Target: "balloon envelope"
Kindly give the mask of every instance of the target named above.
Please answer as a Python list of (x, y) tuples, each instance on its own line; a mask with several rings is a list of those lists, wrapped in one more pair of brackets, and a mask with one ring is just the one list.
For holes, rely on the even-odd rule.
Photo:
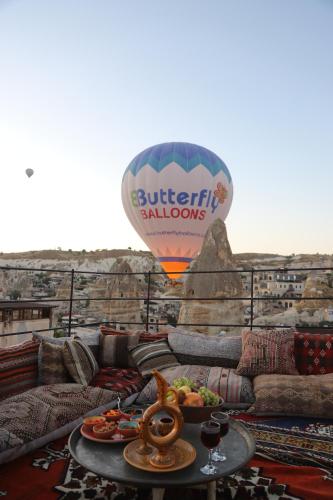
[(34, 173), (34, 170), (30, 168), (29, 168), (25, 170), (26, 175), (30, 178)]
[[(125, 171), (122, 182), (122, 202), (127, 216), (137, 232), (158, 260), (171, 279), (178, 278), (200, 251), (206, 231), (216, 218), (225, 219), (229, 211), (233, 194), (232, 180), (228, 169), (222, 160), (210, 150), (194, 144), (178, 142), (155, 145), (145, 150), (134, 158)], [(177, 274), (169, 274), (175, 270)]]

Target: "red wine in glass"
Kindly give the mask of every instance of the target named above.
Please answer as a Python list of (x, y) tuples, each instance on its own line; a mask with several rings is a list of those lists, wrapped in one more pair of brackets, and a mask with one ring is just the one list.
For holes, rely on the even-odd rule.
[(205, 466), (200, 469), (203, 474), (209, 475), (213, 475), (217, 471), (216, 467), (212, 464), (212, 451), (218, 444), (220, 440), (220, 427), (219, 423), (212, 420), (201, 423), (201, 440), (204, 446), (209, 449), (209, 457), (208, 462)]
[[(219, 423), (220, 427), (220, 436), (222, 437), (226, 435), (228, 433), (229, 429), (229, 415), (225, 413), (221, 412), (212, 412), (211, 417), (212, 421)], [(213, 461), (219, 462), (227, 460), (226, 459), (226, 455), (222, 452), (221, 448), (216, 448), (213, 453), (212, 456)]]

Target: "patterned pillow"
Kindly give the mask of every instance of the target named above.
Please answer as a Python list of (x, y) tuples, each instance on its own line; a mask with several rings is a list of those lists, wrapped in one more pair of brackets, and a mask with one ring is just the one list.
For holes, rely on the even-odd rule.
[(63, 346), (52, 343), (46, 341), (42, 341), (39, 346), (38, 361), (39, 384), (52, 384), (65, 383), (70, 381), (69, 373), (64, 363), (63, 354)]
[[(191, 379), (196, 383), (198, 387), (204, 386), (224, 397), (224, 408), (241, 409), (247, 409), (254, 401), (254, 396), (250, 379), (237, 375), (233, 369), (228, 369), (220, 367), (213, 367), (193, 365), (184, 365), (166, 369), (161, 372), (163, 376), (171, 386), (174, 378), (187, 377)], [(138, 397), (137, 402), (142, 404), (156, 402), (157, 390), (155, 378), (152, 378), (149, 382), (143, 389)]]
[(38, 385), (38, 358), (39, 342), (29, 340), (20, 344), (4, 348), (0, 348), (0, 401), (15, 394), (18, 394)]
[(237, 368), (241, 356), (242, 342), (240, 336), (229, 336), (223, 337), (209, 336), (187, 330), (176, 328), (168, 337), (169, 344), (176, 356), (178, 361), (182, 364), (186, 364), (214, 366), (229, 368)]
[(279, 415), (309, 417), (333, 418), (333, 374), (327, 374), (325, 375), (296, 375), (291, 376), (287, 375), (261, 375), (254, 378), (253, 385), (256, 399), (254, 405), (248, 411), (257, 415)]
[(99, 369), (98, 365), (92, 352), (89, 347), (79, 340), (73, 340), (64, 344), (63, 349), (63, 356), (65, 365), (74, 381), (85, 386), (89, 384), (93, 377), (98, 373)]
[(296, 375), (298, 372), (295, 367), (294, 348), (294, 331), (291, 329), (280, 329), (262, 330), (257, 330), (244, 330), (242, 333), (242, 355), (236, 371), (238, 375), (254, 376), (262, 374), (272, 374), (274, 373)]
[(301, 375), (316, 375), (328, 373), (333, 373), (333, 335), (329, 334), (309, 333), (301, 333), (295, 332), (295, 357), (296, 367)]
[(137, 345), (139, 341), (140, 334), (139, 332), (135, 333), (114, 331), (113, 333), (102, 334), (100, 340), (100, 365), (103, 367), (109, 367), (126, 368), (135, 366), (130, 355), (129, 350)]
[(153, 369), (162, 370), (162, 369), (179, 365), (177, 359), (170, 348), (167, 340), (159, 340), (159, 341), (140, 344), (130, 350), (133, 360), (137, 368), (140, 372), (142, 376), (150, 375)]

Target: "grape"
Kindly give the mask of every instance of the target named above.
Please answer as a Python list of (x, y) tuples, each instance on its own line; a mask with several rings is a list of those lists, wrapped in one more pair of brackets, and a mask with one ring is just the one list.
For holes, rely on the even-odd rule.
[(175, 387), (177, 389), (181, 388), (183, 386), (189, 386), (192, 390), (195, 386), (195, 383), (190, 379), (186, 377), (182, 377), (175, 379), (172, 384), (174, 388)]
[(216, 406), (218, 405), (220, 400), (219, 395), (213, 392), (204, 386), (199, 388), (198, 392), (202, 398), (204, 402), (205, 406)]

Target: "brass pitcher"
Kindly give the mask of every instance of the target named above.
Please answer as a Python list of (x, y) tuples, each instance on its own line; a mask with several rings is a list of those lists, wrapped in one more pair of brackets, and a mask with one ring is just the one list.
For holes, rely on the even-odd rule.
[[(156, 380), (157, 386), (157, 401), (144, 412), (140, 435), (144, 443), (148, 443), (157, 449), (151, 456), (149, 460), (153, 466), (161, 469), (171, 467), (175, 464), (175, 456), (172, 450), (172, 446), (178, 438), (181, 432), (183, 425), (183, 416), (178, 404), (178, 393), (176, 389), (168, 387), (168, 383), (157, 370), (153, 370), (152, 373)], [(164, 436), (157, 436), (152, 433), (152, 427), (150, 423), (155, 415), (162, 411), (166, 413), (173, 418), (174, 424), (170, 432)], [(167, 393), (171, 391), (173, 392), (176, 400), (170, 403), (167, 399)]]

